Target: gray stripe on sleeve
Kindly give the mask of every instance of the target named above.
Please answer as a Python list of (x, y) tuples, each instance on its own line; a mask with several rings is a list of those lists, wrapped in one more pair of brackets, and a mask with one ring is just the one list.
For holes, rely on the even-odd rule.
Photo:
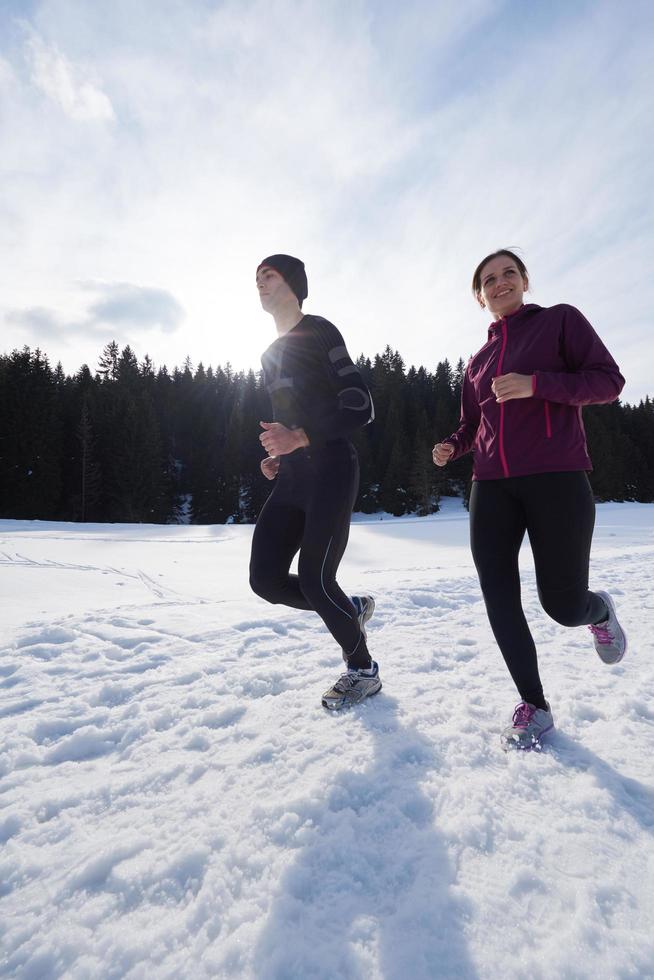
[(349, 355), (345, 346), (333, 347), (329, 352), (329, 357), (332, 363), (336, 362), (343, 359), (349, 359)]
[(290, 388), (294, 386), (294, 382), (292, 378), (283, 378), (275, 381), (268, 385), (267, 388), (268, 393), (271, 394), (281, 389), (286, 388)]

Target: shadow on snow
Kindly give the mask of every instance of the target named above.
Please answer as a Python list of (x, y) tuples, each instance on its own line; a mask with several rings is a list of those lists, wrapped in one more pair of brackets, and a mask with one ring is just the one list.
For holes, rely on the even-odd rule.
[(262, 980), (311, 980), (317, 978), (349, 980), (408, 977), (412, 980), (473, 980), (478, 976), (468, 954), (462, 930), (469, 915), (465, 901), (453, 893), (455, 873), (433, 819), (433, 802), (418, 784), (427, 770), (440, 764), (433, 743), (415, 731), (403, 727), (398, 720), (397, 701), (384, 695), (379, 701), (362, 705), (355, 716), (373, 735), (374, 745), (369, 766), (362, 771), (341, 773), (328, 795), (309, 842), (285, 875), (255, 952), (255, 975)]

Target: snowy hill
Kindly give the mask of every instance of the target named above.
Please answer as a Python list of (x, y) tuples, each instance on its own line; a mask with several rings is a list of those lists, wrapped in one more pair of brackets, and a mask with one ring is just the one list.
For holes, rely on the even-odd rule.
[(379, 697), (345, 714), (328, 715), (319, 696), (340, 671), (339, 653), (317, 617), (264, 604), (246, 587), (251, 527), (74, 525), (0, 521), (0, 750), (0, 855), (1, 976), (28, 978), (247, 978), (285, 980), (508, 978), (654, 978), (654, 702), (653, 613), (654, 505), (599, 505), (590, 584), (612, 592), (631, 641), (627, 658), (615, 668), (600, 664), (586, 629), (565, 630), (546, 618), (537, 601), (529, 551), (523, 551), (525, 608), (539, 646), (542, 676), (558, 729), (541, 753), (504, 756), (497, 738), (517, 699), (487, 624), (467, 541), (467, 513), (452, 500), (433, 519), (367, 520), (354, 525), (339, 580), (346, 590), (373, 592), (378, 603), (368, 636), (385, 684)]

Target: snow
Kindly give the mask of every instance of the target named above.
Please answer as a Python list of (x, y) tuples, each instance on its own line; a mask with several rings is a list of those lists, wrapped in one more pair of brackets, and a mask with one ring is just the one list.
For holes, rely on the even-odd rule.
[(344, 714), (326, 714), (319, 696), (341, 670), (340, 653), (316, 616), (266, 604), (247, 590), (250, 527), (86, 525), (0, 521), (0, 733), (0, 975), (25, 978), (253, 978), (257, 980), (495, 978), (639, 978), (654, 977), (654, 732), (651, 571), (654, 554), (654, 505), (599, 505), (590, 584), (611, 591), (631, 642), (624, 663), (608, 668), (597, 659), (586, 629), (566, 630), (546, 618), (536, 598), (530, 551), (523, 550), (525, 608), (538, 644), (546, 693), (552, 704), (557, 730), (541, 753), (504, 755), (497, 738), (517, 699), (487, 625), (467, 538), (467, 515), (459, 501), (447, 500), (441, 513), (422, 519), (355, 520), (339, 580), (351, 592), (373, 592), (378, 603), (368, 634), (385, 686), (378, 697)]

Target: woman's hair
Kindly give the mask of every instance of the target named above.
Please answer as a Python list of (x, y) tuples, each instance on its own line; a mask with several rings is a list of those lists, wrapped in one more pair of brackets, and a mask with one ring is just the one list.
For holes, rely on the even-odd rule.
[(481, 292), (481, 276), (484, 266), (493, 259), (501, 256), (505, 256), (513, 260), (518, 268), (524, 280), (528, 282), (529, 278), (527, 269), (522, 259), (509, 249), (500, 249), (483, 258), (476, 268), (472, 280), (472, 292), (477, 299)]

